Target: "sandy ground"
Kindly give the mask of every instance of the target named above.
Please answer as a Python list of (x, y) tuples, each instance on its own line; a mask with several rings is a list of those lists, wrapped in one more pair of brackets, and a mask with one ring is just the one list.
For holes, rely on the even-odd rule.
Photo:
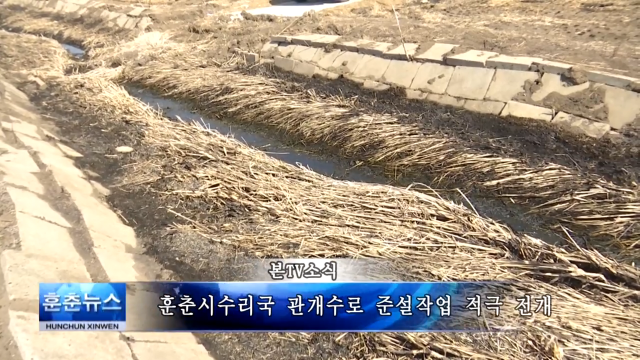
[[(203, 12), (215, 15), (227, 12), (264, 6), (265, 1), (234, 2), (224, 1), (210, 1), (204, 5), (189, 1), (155, 6), (160, 27), (171, 27), (177, 30), (188, 22), (192, 32), (215, 33), (222, 37), (227, 33), (236, 37), (237, 46), (252, 49), (251, 42), (235, 35), (242, 33), (251, 34), (253, 38), (263, 41), (267, 35), (281, 33), (318, 33), (335, 34), (354, 39), (361, 38), (398, 43), (402, 40), (427, 46), (434, 42), (440, 42), (460, 44), (467, 48), (490, 50), (510, 55), (526, 55), (571, 62), (595, 68), (611, 68), (627, 74), (640, 76), (640, 0), (597, 1), (593, 0), (537, 0), (533, 1), (481, 0), (403, 1), (381, 0), (366, 0), (332, 9), (296, 20), (288, 19), (261, 18), (242, 25), (216, 22), (214, 17), (202, 17)], [(401, 27), (395, 22), (397, 13)]]

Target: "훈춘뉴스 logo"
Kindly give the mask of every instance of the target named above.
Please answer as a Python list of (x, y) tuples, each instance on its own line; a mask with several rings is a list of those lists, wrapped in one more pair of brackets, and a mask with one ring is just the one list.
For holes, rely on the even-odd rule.
[(39, 288), (39, 322), (41, 331), (124, 331), (126, 326), (126, 284), (122, 283), (40, 283)]

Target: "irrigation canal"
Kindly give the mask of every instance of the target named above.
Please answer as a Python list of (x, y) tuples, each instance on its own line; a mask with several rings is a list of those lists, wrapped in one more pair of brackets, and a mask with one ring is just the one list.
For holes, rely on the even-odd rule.
[[(368, 168), (356, 166), (350, 161), (333, 156), (320, 155), (320, 150), (303, 146), (301, 144), (289, 145), (283, 135), (237, 122), (232, 119), (221, 119), (202, 116), (191, 109), (189, 105), (170, 99), (158, 95), (149, 90), (130, 85), (124, 85), (130, 95), (153, 108), (160, 110), (168, 118), (175, 121), (195, 122), (220, 133), (232, 137), (264, 152), (269, 156), (287, 163), (308, 168), (320, 174), (341, 180), (381, 184), (388, 184), (393, 181), (376, 170)], [(551, 243), (563, 243), (564, 241), (558, 234), (544, 227), (542, 219), (535, 215), (526, 213), (523, 209), (514, 204), (509, 204), (497, 199), (489, 199), (468, 194), (463, 197), (452, 188), (441, 192), (442, 197), (470, 207), (481, 215), (503, 223), (515, 230)], [(63, 48), (78, 60), (82, 59), (85, 55), (85, 51), (73, 45), (62, 43)], [(394, 185), (409, 185), (409, 183), (398, 184)]]

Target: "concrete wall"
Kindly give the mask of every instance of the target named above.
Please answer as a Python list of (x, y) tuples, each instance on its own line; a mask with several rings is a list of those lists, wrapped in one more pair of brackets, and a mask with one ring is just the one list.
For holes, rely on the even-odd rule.
[(244, 53), (248, 62), (273, 62), (277, 68), (307, 76), (323, 77), (331, 79), (342, 77), (352, 80), (371, 90), (385, 90), (392, 86), (406, 89), (407, 98), (436, 102), (473, 111), (505, 116), (514, 116), (550, 122), (575, 132), (597, 138), (631, 123), (640, 124), (640, 81), (635, 78), (581, 68), (577, 66), (530, 57), (513, 57), (492, 52), (472, 50), (460, 51), (458, 45), (437, 43), (427, 49), (421, 49), (418, 44), (395, 45), (364, 40), (344, 42), (337, 36), (312, 34), (294, 36), (273, 36), (271, 42), (264, 45), (260, 55)]
[(70, 16), (102, 18), (108, 26), (126, 29), (139, 29), (143, 30), (153, 23), (151, 19), (147, 14), (151, 11), (143, 7), (128, 6), (130, 7), (122, 7), (113, 11), (106, 10), (107, 5), (89, 0), (5, 0), (3, 4), (12, 5), (17, 5), (27, 7), (34, 7), (49, 12), (64, 14), (69, 14)]

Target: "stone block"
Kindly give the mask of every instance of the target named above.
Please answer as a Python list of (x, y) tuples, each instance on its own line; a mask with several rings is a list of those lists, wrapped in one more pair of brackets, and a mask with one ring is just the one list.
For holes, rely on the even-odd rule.
[(543, 73), (557, 74), (558, 75), (563, 74), (571, 69), (574, 65), (559, 62), (543, 60), (533, 61), (532, 68), (533, 71), (537, 71)]
[(271, 36), (271, 42), (284, 43), (291, 43), (292, 39), (293, 38), (289, 35), (275, 35)]
[(382, 54), (389, 50), (389, 48), (394, 45), (390, 43), (380, 42), (373, 42), (371, 43), (362, 45), (358, 47), (358, 52), (364, 54), (376, 56), (382, 56)]
[(351, 74), (357, 67), (359, 63), (362, 59), (364, 55), (352, 52), (344, 52), (336, 57), (334, 61), (329, 70), (341, 74)]
[[(45, 194), (45, 189), (36, 176), (31, 173), (23, 172), (24, 164), (9, 164), (3, 163), (0, 156), (0, 171), (5, 173), (2, 180), (5, 184), (19, 186), (23, 187), (36, 194), (43, 195)], [(30, 158), (29, 153), (25, 154)]]
[(483, 68), (473, 67), (459, 66), (455, 68), (446, 91), (447, 94), (455, 97), (459, 97), (468, 99), (481, 100), (484, 98), (491, 83), (496, 70)]
[(39, 117), (32, 109), (32, 106), (26, 102), (22, 103), (21, 96), (25, 96), (20, 91), (18, 96), (7, 88), (7, 92), (5, 93), (6, 99), (5, 103), (3, 109), (5, 113), (14, 115), (19, 117), (27, 121), (38, 121)]
[(411, 43), (405, 43), (404, 45), (400, 45), (383, 53), (382, 56), (385, 58), (390, 59), (407, 60), (412, 59), (415, 53), (419, 46), (419, 44)]
[(129, 29), (130, 30), (136, 28), (136, 26), (139, 20), (138, 18), (129, 17), (127, 21), (124, 26), (125, 29)]
[(418, 63), (399, 60), (391, 60), (389, 66), (383, 76), (381, 80), (382, 82), (393, 85), (405, 88), (409, 88), (419, 68), (422, 64)]
[(246, 52), (246, 53), (243, 54), (243, 57), (246, 63), (250, 65), (256, 64), (259, 63), (260, 59), (260, 56), (258, 55), (259, 54)]
[(468, 51), (463, 53), (450, 56), (446, 57), (445, 62), (448, 65), (456, 66), (477, 67), (485, 67), (487, 59), (500, 55), (494, 52), (473, 50)]
[[(4, 152), (0, 156), (0, 169), (6, 174), (5, 177), (12, 175), (19, 175), (16, 173), (36, 173), (40, 171), (40, 169), (31, 157), (28, 150), (12, 150), (14, 151)], [(4, 142), (0, 142), (0, 149), (4, 149)]]
[(150, 17), (146, 17), (147, 16), (140, 18), (140, 19), (137, 24), (137, 28), (139, 29), (146, 30), (153, 22)]
[[(26, 213), (17, 213), (19, 233), (23, 253), (28, 254), (40, 255), (66, 263), (70, 264), (75, 263), (82, 263), (82, 259), (75, 249), (73, 241), (69, 234), (67, 228), (60, 226), (59, 223), (66, 223), (62, 217), (53, 210), (47, 211), (43, 210), (37, 211), (31, 209), (30, 214)], [(31, 215), (36, 214), (43, 215), (42, 220)], [(46, 220), (53, 220), (57, 221), (55, 224)], [(47, 234), (46, 239), (43, 239), (42, 234)], [(48, 218), (43, 216), (48, 214)], [(20, 207), (25, 208), (24, 204)]]
[(416, 74), (410, 87), (412, 89), (420, 90), (432, 93), (440, 94), (444, 94), (446, 90), (455, 68), (451, 66), (442, 65), (435, 63), (422, 63), (420, 66)]
[(544, 100), (550, 93), (557, 93), (561, 95), (566, 96), (582, 91), (587, 90), (590, 85), (589, 81), (579, 85), (570, 85), (562, 79), (561, 75), (550, 73), (544, 73), (541, 79), (541, 87), (531, 95), (531, 99), (536, 102)]
[(125, 14), (121, 14), (115, 21), (117, 26), (121, 28), (124, 28), (125, 25), (129, 19), (127, 15)]
[(595, 138), (600, 138), (610, 131), (610, 125), (593, 121), (577, 116), (563, 112), (560, 112), (553, 118), (552, 123), (574, 133), (586, 135)]
[(634, 82), (639, 80), (632, 77), (604, 72), (591, 70), (587, 70), (586, 73), (589, 81), (599, 83), (616, 87), (621, 88), (626, 88)]
[(19, 136), (24, 135), (31, 137), (31, 138), (40, 140), (41, 138), (38, 133), (39, 129), (37, 126), (27, 122), (22, 121), (17, 118), (13, 116), (6, 115), (3, 120), (1, 126), (4, 131), (14, 133)]
[(514, 101), (510, 101), (506, 103), (506, 105), (500, 115), (503, 116), (510, 116), (540, 120), (550, 122), (552, 119), (552, 110), (542, 107), (518, 102)]
[(405, 95), (408, 99), (417, 100), (422, 100), (426, 99), (428, 94), (418, 90), (405, 89)]
[(331, 50), (333, 51), (323, 53), (320, 58), (316, 63), (321, 69), (328, 70), (332, 67), (333, 64), (336, 59), (337, 58), (344, 53), (343, 51), (339, 50)]
[[(328, 35), (318, 34), (302, 34), (300, 35), (295, 35), (291, 36), (291, 43), (293, 44), (305, 46), (310, 47), (315, 46), (312, 44), (322, 44), (325, 46), (329, 44), (329, 39)], [(319, 42), (326, 38), (327, 42)], [(333, 40), (334, 41), (340, 37), (336, 36)], [(322, 47), (321, 45), (317, 47)]]
[(146, 9), (147, 8), (139, 7), (135, 7), (127, 13), (129, 14), (127, 15), (134, 17), (139, 17)]
[(493, 79), (485, 97), (485, 99), (505, 102), (512, 100), (514, 96), (524, 91), (524, 86), (527, 81), (534, 81), (538, 78), (539, 74), (534, 72), (502, 69), (497, 69)]
[(463, 107), (465, 103), (466, 100), (457, 98), (444, 94), (428, 94), (427, 96), (427, 100), (438, 103), (444, 105), (458, 107)]
[(281, 57), (289, 57), (298, 46), (296, 45), (288, 44), (282, 45), (284, 44), (280, 44), (276, 49), (276, 54), (274, 55), (278, 55)]
[(323, 48), (332, 44), (336, 42), (340, 37), (341, 36), (333, 35), (322, 35), (322, 37), (316, 38), (309, 41), (310, 45), (310, 46), (314, 47)]
[(103, 10), (101, 16), (102, 16), (107, 20), (109, 21), (114, 20), (121, 16), (121, 14), (116, 12), (112, 12), (107, 10)]
[(607, 85), (604, 85), (605, 93), (605, 97), (604, 102), (608, 110), (608, 122), (612, 129), (619, 129), (633, 122), (637, 119), (640, 119), (640, 93), (630, 91)]
[(369, 80), (365, 80), (363, 84), (363, 88), (370, 90), (377, 91), (384, 91), (389, 89), (390, 87), (389, 85), (385, 84), (375, 81)]
[(289, 58), (285, 58), (277, 56), (274, 59), (274, 65), (282, 70), (290, 72), (292, 72), (296, 62), (295, 60)]
[(324, 51), (322, 49), (304, 46), (296, 45), (296, 46), (291, 54), (291, 58), (299, 61), (308, 62), (314, 62), (318, 60)]
[(270, 42), (265, 44), (262, 48), (260, 52), (261, 57), (264, 58), (273, 58), (274, 54), (277, 52), (278, 44), (277, 42)]
[(364, 85), (364, 79), (361, 79), (349, 74), (344, 74), (343, 77), (348, 80), (356, 83), (362, 85)]
[(315, 65), (308, 63), (300, 62), (296, 61), (293, 68), (293, 72), (297, 74), (309, 77), (313, 77), (317, 68)]
[(440, 43), (436, 43), (426, 51), (421, 53), (414, 57), (415, 61), (433, 62), (437, 63), (444, 64), (444, 56), (450, 52), (459, 45)]
[(109, 10), (104, 10), (96, 9), (94, 13), (94, 15), (97, 14), (97, 16), (105, 20), (116, 19), (121, 16), (123, 15), (118, 13), (107, 11)]
[(63, 152), (66, 156), (74, 158), (79, 158), (84, 156), (75, 150), (61, 143), (57, 143), (58, 148)]
[(375, 56), (367, 55), (363, 55), (362, 59), (359, 61), (358, 65), (354, 71), (353, 75), (359, 78), (369, 80), (380, 80), (383, 76), (388, 68), (391, 60), (385, 59)]
[(538, 61), (543, 60), (539, 58), (527, 57), (515, 57), (504, 55), (500, 55), (493, 58), (487, 59), (486, 63), (486, 67), (501, 69), (516, 70), (525, 71), (529, 71), (534, 61)]
[[(92, 196), (80, 196), (77, 191), (70, 191), (72, 198), (75, 202), (84, 220), (87, 227), (90, 232), (96, 233), (108, 238), (114, 239), (132, 248), (138, 248), (138, 243), (134, 231), (129, 227), (124, 225), (119, 217), (106, 205), (103, 202)], [(95, 247), (99, 247), (98, 239), (92, 235), (93, 242)], [(92, 194), (94, 190), (90, 183), (87, 182), (91, 188)]]
[(87, 272), (82, 260), (78, 255), (78, 260), (72, 263), (68, 263), (45, 255), (31, 254), (26, 254), (22, 252), (13, 250), (5, 250), (0, 255), (0, 270), (2, 271), (5, 283), (5, 288), (9, 301), (38, 299), (39, 289), (38, 284), (42, 282), (60, 282), (63, 278), (65, 282), (91, 282), (90, 276)]
[(333, 46), (337, 49), (344, 50), (342, 51), (358, 52), (359, 48), (362, 47), (366, 47), (371, 46), (374, 41), (361, 39), (360, 39), (353, 41), (348, 41), (344, 42), (336, 41)]
[(18, 230), (25, 232), (20, 235), (21, 239), (26, 238), (21, 242), (29, 244), (31, 241), (34, 248), (37, 248), (36, 244), (41, 243), (40, 236), (34, 236), (29, 227), (34, 227), (39, 231), (43, 231), (36, 226), (43, 225), (46, 227), (54, 227), (54, 232), (59, 232), (64, 235), (68, 235), (66, 231), (61, 227), (71, 228), (71, 225), (56, 211), (45, 201), (40, 198), (36, 193), (30, 191), (17, 188), (7, 185), (6, 189), (14, 204), (19, 227), (25, 226), (26, 228)]
[(317, 69), (314, 75), (314, 77), (321, 77), (330, 80), (335, 80), (339, 78), (340, 78), (341, 75), (336, 73), (320, 69)]
[(148, 256), (139, 254), (123, 253), (116, 250), (94, 248), (95, 254), (110, 280), (113, 282), (153, 281), (160, 274), (162, 269)]
[(29, 100), (29, 99), (26, 95), (11, 84), (7, 82), (3, 82), (4, 92), (4, 93), (12, 96), (13, 98), (18, 99), (28, 104)]
[(497, 101), (477, 100), (467, 100), (464, 104), (464, 108), (470, 111), (487, 114), (499, 115), (505, 107), (505, 103)]

